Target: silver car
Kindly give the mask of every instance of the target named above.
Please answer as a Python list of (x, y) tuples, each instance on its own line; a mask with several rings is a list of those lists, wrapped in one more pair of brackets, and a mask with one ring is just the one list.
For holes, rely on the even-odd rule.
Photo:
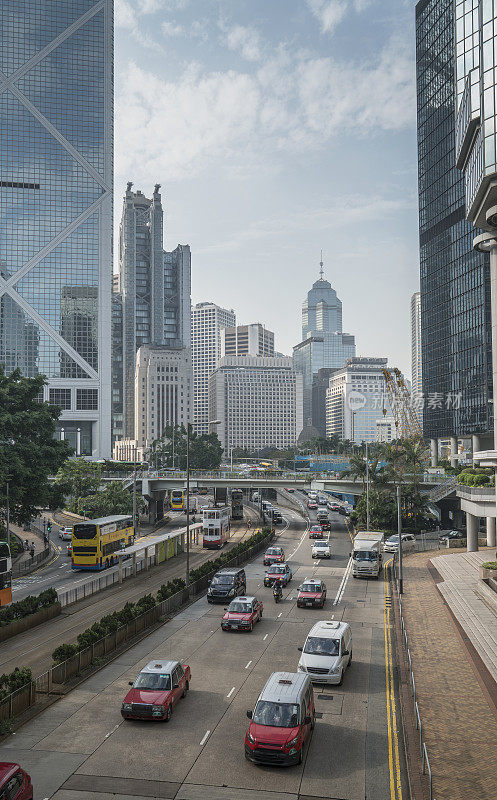
[(330, 545), (328, 541), (317, 541), (313, 546), (311, 552), (312, 558), (331, 558), (331, 549)]

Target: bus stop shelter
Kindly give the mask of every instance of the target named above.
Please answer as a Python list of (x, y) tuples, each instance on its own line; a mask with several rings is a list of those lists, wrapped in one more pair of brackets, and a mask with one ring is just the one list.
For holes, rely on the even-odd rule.
[[(137, 554), (144, 553), (146, 571), (150, 568), (150, 556), (153, 555), (156, 566), (181, 552), (185, 549), (187, 527), (176, 530), (168, 531), (155, 536), (150, 536), (135, 544), (114, 553), (118, 558), (119, 583), (123, 583), (123, 569), (122, 571), (123, 560), (132, 557), (132, 568), (133, 575), (136, 575)], [(196, 540), (203, 527), (202, 523), (195, 523), (190, 526), (190, 544), (194, 538)]]

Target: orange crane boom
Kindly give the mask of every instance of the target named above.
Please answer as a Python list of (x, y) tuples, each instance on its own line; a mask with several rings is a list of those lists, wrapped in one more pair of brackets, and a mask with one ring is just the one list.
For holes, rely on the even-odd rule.
[[(395, 422), (397, 434), (397, 438), (407, 439), (413, 441), (421, 440), (423, 438), (422, 429), (418, 417), (411, 405), (411, 399), (409, 391), (404, 381), (401, 371), (397, 368), (383, 370), (387, 393)], [(385, 416), (387, 412), (384, 406), (383, 413)]]

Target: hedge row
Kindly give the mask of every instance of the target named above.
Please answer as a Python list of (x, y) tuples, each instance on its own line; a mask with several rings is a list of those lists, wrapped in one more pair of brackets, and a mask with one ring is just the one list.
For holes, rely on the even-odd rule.
[(469, 486), (489, 486), (495, 484), (494, 472), (492, 468), (476, 467), (472, 468), (466, 468), (459, 473), (457, 480), (459, 484)]
[(0, 676), (0, 700), (2, 700), (9, 695), (32, 681), (32, 673), (30, 669), (25, 667), (21, 668), (16, 667), (10, 674), (4, 674)]
[[(160, 586), (155, 599), (151, 594), (146, 595), (135, 603), (128, 602), (122, 609), (106, 616), (79, 635), (75, 644), (62, 644), (53, 651), (52, 657), (55, 664), (61, 663), (111, 633), (186, 587), (185, 581), (179, 577)], [(189, 576), (192, 583), (204, 576), (224, 566), (235, 557), (246, 551), (265, 538), (270, 533), (270, 529), (266, 528), (253, 534), (245, 541), (239, 543), (218, 558), (205, 562), (201, 567), (191, 570)]]
[(51, 588), (42, 592), (36, 596), (29, 596), (22, 600), (11, 604), (0, 609), (0, 626), (5, 626), (16, 620), (21, 619), (33, 614), (41, 609), (54, 605), (59, 600), (55, 589)]

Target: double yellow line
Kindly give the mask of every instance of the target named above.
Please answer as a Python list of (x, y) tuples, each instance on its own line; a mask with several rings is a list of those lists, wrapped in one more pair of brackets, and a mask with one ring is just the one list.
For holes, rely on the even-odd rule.
[(402, 788), (399, 749), (399, 735), (395, 699), (392, 658), (392, 647), (390, 625), (390, 607), (386, 600), (391, 598), (387, 572), (387, 566), (391, 563), (392, 559), (384, 564), (384, 577), (383, 581), (384, 591), (384, 630), (385, 652), (386, 687), (387, 715), (388, 749), (390, 784), (390, 800), (402, 800)]

